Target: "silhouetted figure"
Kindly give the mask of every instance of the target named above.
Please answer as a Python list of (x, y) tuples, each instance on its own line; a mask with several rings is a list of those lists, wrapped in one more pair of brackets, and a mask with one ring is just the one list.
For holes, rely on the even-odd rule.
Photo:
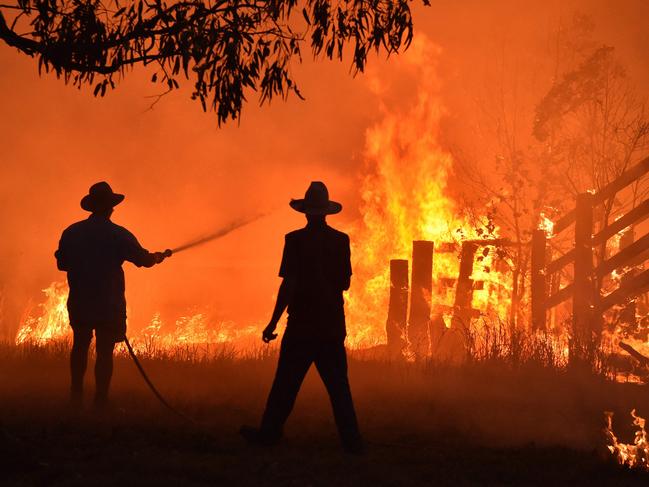
[(341, 204), (329, 200), (327, 188), (322, 182), (312, 182), (303, 199), (290, 201), (293, 209), (306, 214), (307, 224), (304, 228), (287, 234), (279, 274), (283, 278), (272, 318), (263, 332), (263, 340), (267, 343), (276, 338), (276, 326), (284, 310), (288, 308), (287, 326), (282, 341), (276, 374), (259, 429), (243, 426), (240, 433), (251, 443), (271, 446), (280, 440), (284, 425), (292, 409), (303, 380), (312, 363), (316, 366), (329, 394), (337, 427), (344, 447), (348, 452), (361, 453), (363, 449), (347, 375), (347, 361), (344, 343), (346, 334), (343, 293), (350, 286), (351, 270), (349, 236), (326, 225), (325, 215), (341, 212)]
[(95, 373), (96, 385), (95, 406), (104, 406), (107, 402), (113, 366), (113, 352), (115, 344), (124, 340), (126, 329), (126, 318), (125, 283), (122, 265), (126, 260), (140, 267), (152, 267), (171, 255), (171, 251), (150, 253), (141, 246), (133, 234), (110, 220), (114, 207), (123, 201), (124, 195), (114, 193), (107, 182), (99, 182), (90, 187), (89, 193), (81, 201), (81, 208), (92, 213), (87, 219), (73, 224), (63, 232), (55, 255), (59, 270), (66, 271), (69, 287), (68, 308), (70, 324), (73, 330), (73, 343), (70, 360), (71, 376), (71, 400), (76, 407), (81, 405), (83, 390), (83, 380), (87, 366), (88, 351), (94, 329), (96, 341), (96, 356)]

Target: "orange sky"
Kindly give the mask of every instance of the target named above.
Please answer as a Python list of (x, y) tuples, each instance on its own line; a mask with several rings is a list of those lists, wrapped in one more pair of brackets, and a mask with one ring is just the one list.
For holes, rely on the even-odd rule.
[[(89, 89), (76, 90), (50, 76), (38, 77), (34, 61), (0, 44), (0, 204), (0, 220), (4, 237), (0, 243), (0, 288), (4, 297), (0, 336), (11, 337), (28, 299), (39, 301), (39, 290), (64, 276), (57, 271), (52, 255), (62, 228), (86, 215), (77, 205), (90, 184), (103, 178), (128, 197), (115, 213), (114, 220), (133, 231), (145, 247), (155, 250), (171, 247), (228, 222), (261, 211), (271, 211), (270, 216), (205, 247), (176, 256), (162, 266), (149, 270), (134, 270), (127, 264), (127, 289), (132, 321), (146, 321), (156, 309), (175, 317), (192, 309), (209, 309), (219, 317), (247, 323), (266, 320), (272, 310), (283, 234), (304, 221), (286, 205), (291, 197), (300, 197), (310, 180), (321, 179), (328, 183), (333, 198), (342, 202), (346, 211), (330, 220), (333, 225), (346, 229), (359, 217), (359, 181), (362, 174), (366, 130), (380, 122), (384, 112), (405, 110), (414, 100), (410, 88), (417, 73), (403, 63), (372, 60), (366, 76), (350, 77), (347, 63), (306, 62), (294, 70), (306, 100), (274, 101), (270, 107), (258, 108), (253, 94), (240, 122), (217, 129), (214, 115), (202, 113), (183, 91), (166, 96), (151, 110), (147, 109), (160, 87), (145, 82), (151, 75), (138, 69), (104, 99), (93, 99)], [(447, 130), (455, 132), (454, 139), (473, 143), (470, 100), (476, 89), (489, 80), (489, 59), (504, 53), (540, 93), (550, 85), (548, 75), (533, 72), (550, 41), (550, 32), (577, 7), (593, 16), (601, 42), (615, 45), (638, 85), (649, 86), (649, 37), (645, 21), (649, 16), (648, 1), (557, 1), (539, 2), (443, 0), (428, 9), (415, 9), (416, 35), (424, 35), (442, 48), (440, 63), (441, 99), (447, 109)], [(376, 96), (377, 80), (384, 89)]]

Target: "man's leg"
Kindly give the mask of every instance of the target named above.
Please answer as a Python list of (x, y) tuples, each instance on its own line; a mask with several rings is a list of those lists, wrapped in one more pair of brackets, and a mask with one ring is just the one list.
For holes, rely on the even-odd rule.
[(71, 399), (75, 404), (80, 405), (83, 393), (83, 381), (87, 366), (87, 360), (89, 347), (92, 337), (92, 329), (79, 328), (73, 330), (73, 342), (70, 357), (71, 387)]
[(315, 358), (315, 364), (329, 394), (336, 424), (342, 441), (345, 448), (355, 453), (360, 453), (363, 447), (362, 440), (359, 430), (347, 373), (347, 358), (343, 342), (322, 343)]
[(281, 346), (279, 359), (275, 378), (267, 402), (266, 408), (262, 418), (260, 434), (266, 439), (273, 441), (282, 437), (283, 427), (293, 408), (298, 393), (304, 378), (313, 360), (312, 352), (309, 345), (304, 343), (292, 343), (284, 340)]
[(95, 403), (98, 405), (103, 405), (107, 403), (108, 399), (108, 395), (113, 369), (113, 354), (115, 343), (114, 338), (114, 334), (105, 332), (101, 330), (96, 330), (96, 353), (95, 374), (96, 388)]

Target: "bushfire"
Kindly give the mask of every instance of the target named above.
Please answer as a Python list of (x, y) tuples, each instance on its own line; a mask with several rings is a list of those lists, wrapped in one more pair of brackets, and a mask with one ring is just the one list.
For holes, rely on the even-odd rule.
[[(573, 346), (581, 338), (574, 327), (582, 319), (575, 316), (572, 326), (561, 320), (553, 309), (569, 300), (580, 301), (587, 318), (586, 335), (599, 331), (598, 354), (587, 356), (603, 371), (621, 382), (648, 382), (649, 340), (647, 322), (630, 330), (643, 316), (635, 306), (637, 295), (628, 291), (639, 281), (631, 281), (644, 267), (637, 257), (644, 255), (633, 240), (633, 224), (643, 208), (647, 210), (646, 201), (609, 224), (593, 223), (593, 214), (599, 195), (606, 195), (607, 188), (579, 195), (591, 199), (589, 205), (577, 205), (571, 218), (554, 221), (541, 211), (536, 231), (541, 257), (539, 266), (539, 254), (531, 250), (529, 279), (516, 277), (518, 263), (507, 247), (512, 245), (486, 208), (482, 215), (468, 212), (452, 195), (450, 186), (456, 165), (452, 154), (439, 142), (444, 110), (436, 80), (438, 48), (425, 40), (417, 43), (400, 61), (419, 71), (416, 96), (410, 108), (397, 110), (384, 105), (382, 119), (366, 130), (363, 171), (359, 182), (360, 218), (345, 229), (351, 236), (354, 275), (351, 288), (345, 295), (348, 331), (347, 346), (358, 350), (391, 348), (386, 325), (393, 287), (391, 261), (407, 262), (404, 283), (410, 283), (404, 308), (409, 316), (400, 332), (399, 358), (457, 362), (499, 355), (517, 360), (522, 356), (564, 368), (573, 354), (582, 353)], [(262, 323), (245, 323), (212, 319), (209, 313), (192, 311), (169, 321), (156, 312), (146, 323), (129, 323), (129, 337), (136, 351), (146, 354), (174, 354), (189, 347), (194, 353), (207, 354), (225, 347), (237, 354), (259, 350)], [(25, 310), (14, 343), (43, 345), (71, 340), (71, 332), (66, 305), (69, 287), (58, 280), (45, 288), (42, 302)], [(612, 413), (607, 413), (606, 437), (608, 450), (620, 464), (649, 471), (649, 449), (644, 419), (631, 411), (636, 433), (632, 443), (621, 443), (612, 430)], [(429, 249), (431, 287), (415, 287), (415, 242)], [(427, 347), (417, 349), (411, 329), (416, 299), (424, 302)], [(607, 360), (627, 344), (642, 367), (629, 366), (621, 373), (605, 370)], [(547, 241), (573, 223), (574, 248), (556, 253)], [(535, 323), (534, 286), (540, 279), (542, 325)], [(584, 233), (590, 254), (577, 255), (584, 247), (577, 244), (584, 214), (591, 220)], [(649, 172), (648, 158), (632, 176), (620, 175), (627, 185)], [(582, 298), (595, 290), (601, 302), (594, 303)], [(573, 271), (550, 277), (569, 263)], [(516, 244), (535, 247), (533, 238)], [(605, 325), (592, 313), (595, 309), (604, 317)], [(600, 255), (593, 251), (596, 240), (601, 244)], [(531, 289), (518, 289), (518, 284), (529, 282)], [(622, 253), (626, 245), (634, 252)], [(629, 233), (632, 241), (624, 243)], [(592, 323), (602, 325), (597, 331)], [(618, 189), (607, 196), (614, 197)]]
[[(439, 48), (425, 40), (414, 45), (404, 58), (404, 62), (422, 71), (414, 104), (406, 113), (385, 108), (383, 119), (366, 132), (365, 171), (360, 188), (362, 218), (347, 230), (351, 237), (354, 275), (351, 290), (346, 294), (348, 322), (348, 345), (354, 348), (365, 348), (386, 343), (385, 325), (390, 286), (389, 263), (391, 259), (409, 259), (414, 240), (432, 241), (435, 247), (433, 274), (434, 289), (425, 298), (431, 307), (444, 317), (445, 327), (450, 328), (454, 293), (458, 275), (461, 242), (474, 239), (497, 239), (499, 230), (487, 217), (472, 220), (449, 195), (448, 183), (453, 171), (453, 157), (439, 144), (440, 121), (444, 113), (435, 77)], [(178, 318), (173, 325), (161, 322), (158, 314), (145, 324), (128, 324), (134, 342), (156, 341), (159, 347), (173, 347), (179, 344), (229, 343), (240, 346), (259, 334), (261, 326), (238, 323), (212, 323), (205, 314), (200, 313)], [(511, 261), (505, 256), (497, 254), (495, 245), (480, 247), (470, 278), (475, 283), (471, 306), (484, 318), (473, 323), (504, 323), (510, 311), (511, 277)], [(29, 341), (41, 343), (67, 336), (68, 330), (65, 303), (67, 290), (64, 284), (53, 283), (44, 291), (46, 299), (38, 308), (27, 313), (15, 338), (18, 343)]]

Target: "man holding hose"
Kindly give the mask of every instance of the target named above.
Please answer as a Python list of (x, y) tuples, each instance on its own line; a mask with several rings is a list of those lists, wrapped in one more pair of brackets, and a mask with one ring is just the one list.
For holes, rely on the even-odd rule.
[(74, 407), (81, 407), (83, 395), (83, 381), (87, 365), (88, 352), (94, 329), (96, 345), (95, 379), (96, 383), (95, 406), (100, 408), (106, 406), (113, 367), (113, 353), (115, 344), (124, 340), (126, 329), (125, 281), (122, 265), (126, 260), (140, 267), (152, 267), (171, 255), (171, 251), (151, 253), (143, 248), (132, 233), (111, 221), (112, 209), (124, 200), (124, 195), (114, 193), (107, 182), (99, 182), (90, 187), (89, 193), (81, 201), (81, 207), (91, 213), (89, 217), (68, 227), (62, 234), (56, 254), (58, 270), (66, 271), (70, 291), (67, 305), (70, 323), (73, 330), (73, 343), (70, 359), (71, 381), (71, 401)]

